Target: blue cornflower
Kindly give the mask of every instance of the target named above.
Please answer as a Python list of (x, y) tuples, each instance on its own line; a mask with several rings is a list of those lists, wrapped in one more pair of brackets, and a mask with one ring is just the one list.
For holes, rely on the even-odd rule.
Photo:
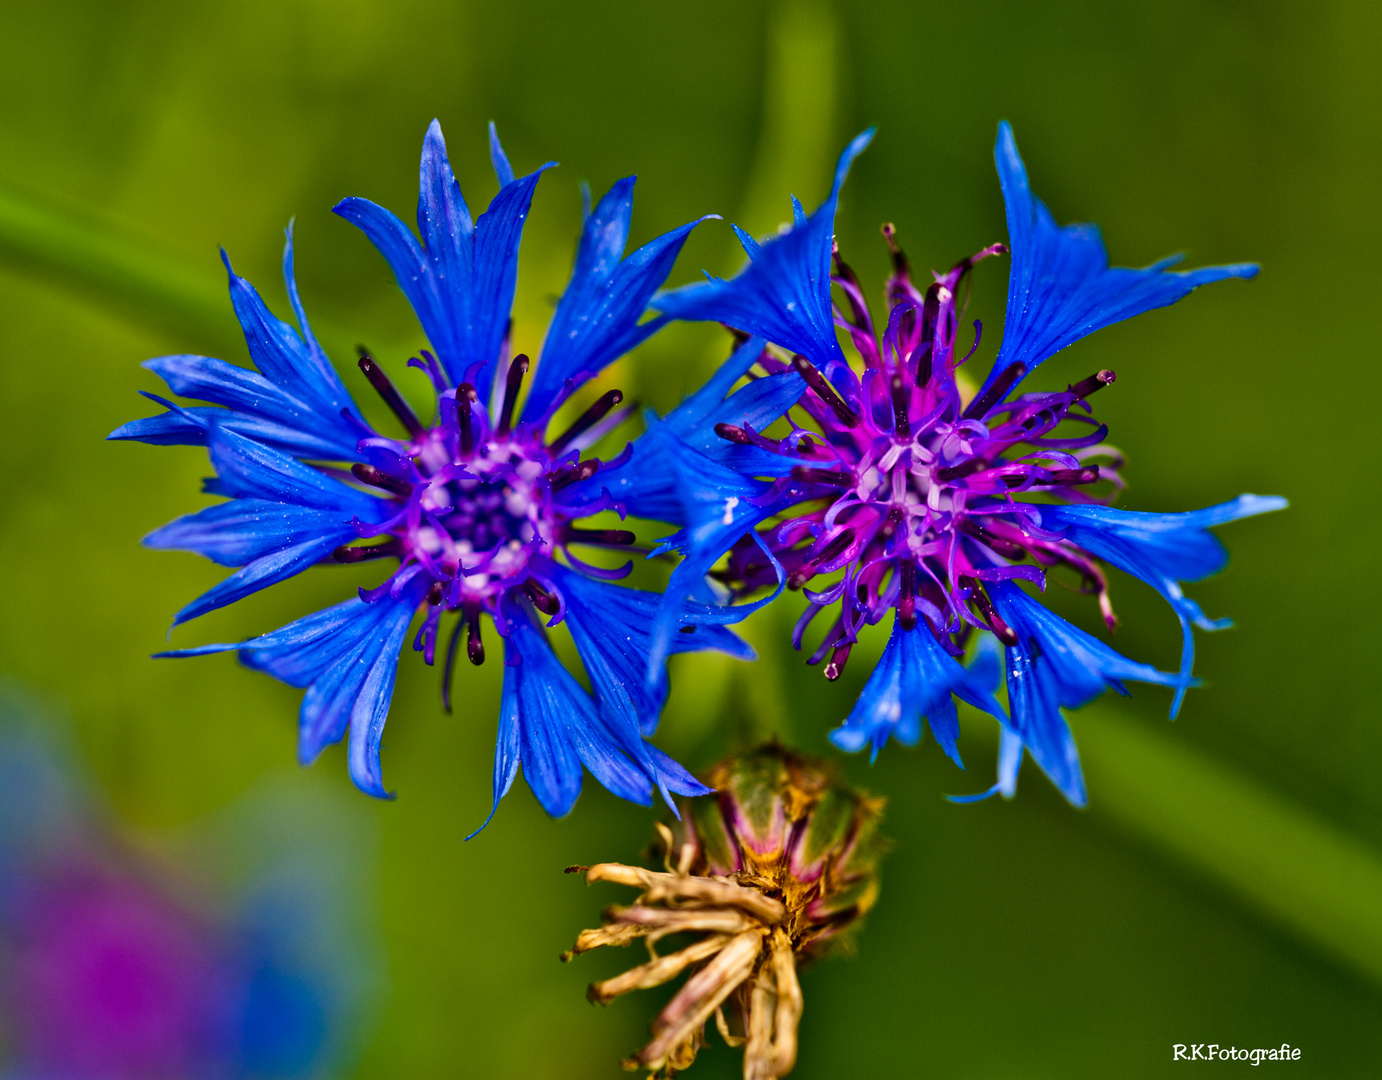
[[(1058, 392), (1015, 392), (1025, 375), (1058, 351), (1097, 329), (1179, 300), (1201, 284), (1256, 275), (1250, 263), (1174, 272), (1175, 257), (1141, 270), (1111, 268), (1097, 228), (1089, 225), (1059, 226), (1032, 193), (1009, 126), (1003, 123), (994, 150), (1008, 217), (1009, 245), (993, 244), (918, 287), (889, 225), (883, 228), (895, 266), (885, 289), (891, 311), (880, 335), (858, 280), (839, 254), (832, 235), (837, 199), (850, 165), (873, 137), (866, 131), (844, 151), (828, 199), (809, 217), (794, 198), (794, 226), (761, 245), (739, 230), (750, 263), (734, 280), (710, 280), (653, 298), (653, 307), (678, 319), (721, 321), (749, 338), (706, 390), (635, 443), (633, 458), (671, 460), (684, 482), (672, 495), (686, 511), (669, 543), (686, 557), (662, 606), (649, 675), (655, 682), (681, 603), (710, 571), (736, 600), (766, 587), (805, 589), (807, 606), (793, 633), (798, 650), (810, 623), (825, 610), (835, 615), (808, 664), (827, 659), (826, 678), (838, 678), (861, 630), (894, 612), (891, 637), (857, 704), (831, 739), (848, 752), (919, 740), (924, 717), (944, 750), (957, 761), (955, 696), (997, 717), (1004, 732), (997, 789), (1011, 795), (1024, 748), (1073, 803), (1084, 804), (1085, 790), (1073, 742), (1061, 712), (1134, 680), (1174, 687), (1173, 717), (1192, 678), (1192, 627), (1218, 628), (1180, 588), (1222, 569), (1227, 555), (1207, 527), (1286, 506), (1283, 499), (1250, 495), (1188, 515), (1135, 513), (1106, 506), (1119, 489), (1119, 455), (1104, 443), (1108, 429), (1093, 419), (1087, 399), (1116, 378), (1104, 370)], [(1109, 629), (1115, 627), (1104, 563), (1152, 583), (1171, 603), (1185, 630), (1181, 669), (1172, 675), (1130, 660), (1046, 610), (1016, 583), (1025, 581), (1041, 590), (1052, 568), (1072, 570), (1098, 599)], [(955, 371), (975, 350), (957, 350), (959, 285), (977, 261), (1012, 251), (1004, 337), (996, 362), (976, 395), (963, 394)], [(969, 668), (960, 663), (976, 630), (1004, 646), (1009, 713), (993, 698), (999, 668), (985, 648)], [(836, 332), (843, 329), (860, 362), (850, 365)], [(766, 437), (763, 429), (786, 417), (781, 437)], [(752, 605), (725, 607), (724, 621)], [(662, 477), (626, 482), (651, 487)]]
[[(504, 642), (505, 670), (494, 781), (496, 806), (520, 767), (542, 806), (554, 816), (569, 812), (581, 788), (582, 764), (617, 795), (638, 802), (708, 790), (643, 739), (655, 726), (660, 699), (644, 685), (657, 595), (612, 584), (632, 569), (606, 570), (581, 562), (571, 547), (626, 548), (636, 539), (629, 531), (579, 528), (579, 519), (617, 506), (600, 481), (607, 464), (581, 453), (628, 417), (618, 390), (603, 394), (570, 428), (549, 436), (548, 421), (581, 385), (660, 328), (669, 317), (642, 318), (696, 222), (671, 230), (624, 258), (635, 178), (619, 180), (586, 217), (570, 284), (557, 305), (523, 407), (517, 407), (530, 359), (508, 354), (520, 235), (541, 169), (517, 179), (491, 125), (491, 157), (501, 187), (485, 214), (473, 221), (450, 167), (440, 127), (434, 120), (423, 143), (417, 239), (395, 215), (364, 199), (346, 198), (334, 210), (361, 228), (386, 258), (434, 349), (408, 362), (426, 372), (436, 391), (436, 420), (425, 425), (372, 358), (362, 355), (360, 367), (407, 433), (399, 439), (371, 429), (313, 335), (294, 284), (291, 230), (285, 250), (284, 277), (297, 329), (273, 317), (252, 285), (229, 269), (230, 294), (257, 371), (200, 356), (166, 356), (147, 363), (177, 394), (214, 404), (186, 409), (165, 401), (167, 413), (124, 425), (111, 438), (206, 445), (217, 475), (207, 489), (229, 500), (178, 520), (146, 537), (148, 546), (196, 551), (237, 572), (176, 614), (176, 625), (321, 563), (398, 560), (379, 586), (257, 638), (160, 654), (177, 658), (236, 649), (244, 663), (304, 689), (298, 754), (304, 763), (349, 734), (349, 772), (361, 790), (383, 797), (379, 752), (400, 652), (419, 609), (425, 614), (412, 646), (432, 665), (446, 619), (453, 624), (444, 653), (443, 698), (447, 707), (462, 628), (469, 661), (483, 663), (482, 616), (491, 619)], [(748, 646), (722, 627), (700, 624), (714, 612), (690, 601), (677, 609), (676, 651), (716, 648), (746, 658)], [(590, 693), (558, 662), (542, 628), (566, 621), (592, 684)]]

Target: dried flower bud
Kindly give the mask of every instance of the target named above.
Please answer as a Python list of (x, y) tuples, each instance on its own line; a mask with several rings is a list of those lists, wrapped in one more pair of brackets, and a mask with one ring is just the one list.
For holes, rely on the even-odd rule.
[[(721, 761), (705, 779), (718, 794), (684, 802), (677, 831), (658, 825), (666, 850), (666, 873), (613, 863), (567, 869), (585, 873), (588, 882), (611, 881), (642, 890), (632, 906), (607, 909), (602, 927), (583, 931), (566, 959), (604, 945), (625, 945), (643, 937), (650, 953), (650, 961), (588, 988), (590, 1000), (605, 1004), (630, 991), (658, 986), (688, 971), (689, 978), (652, 1024), (653, 1039), (623, 1065), (673, 1076), (693, 1063), (711, 1016), (728, 1044), (745, 1047), (745, 1080), (770, 1080), (790, 1073), (797, 1055), (797, 1029), (804, 1004), (796, 969), (842, 942), (876, 900), (883, 840), (877, 831), (883, 803), (842, 785), (827, 762), (803, 757), (775, 743)], [(676, 952), (660, 955), (654, 949), (661, 939), (678, 933), (696, 936)]]

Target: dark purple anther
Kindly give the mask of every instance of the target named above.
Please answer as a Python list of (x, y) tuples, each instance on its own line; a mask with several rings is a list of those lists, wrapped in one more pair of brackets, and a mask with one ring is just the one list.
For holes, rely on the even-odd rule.
[(411, 408), (402, 397), (387, 376), (365, 348), (361, 346), (357, 350), (359, 354), (358, 366), (372, 386), (401, 422), (411, 437), (417, 437), (425, 429)]
[(836, 276), (850, 287), (842, 289), (848, 300), (854, 319), (854, 325), (862, 329), (871, 326), (871, 317), (863, 301), (863, 289), (855, 272), (840, 256), (838, 243), (832, 243), (832, 250)]
[(899, 278), (910, 279), (910, 266), (904, 251), (900, 248), (895, 239), (895, 226), (890, 222), (883, 225), (881, 231), (890, 252), (893, 264), (894, 274)]
[(463, 620), (458, 619), (454, 627), (448, 643), (447, 651), (442, 678), (442, 700), (444, 711), (449, 714), (452, 712), (451, 695), (451, 687), (453, 678), (456, 654), (463, 624)]
[(1022, 561), (1027, 555), (1027, 550), (1018, 544), (996, 536), (969, 517), (959, 519), (958, 525), (959, 529), (985, 545), (1001, 556), (1016, 561)]
[(845, 528), (829, 540), (819, 552), (805, 560), (801, 566), (788, 575), (786, 584), (789, 589), (798, 589), (815, 574), (817, 567), (827, 563), (845, 551), (854, 540), (856, 533), (853, 528)]
[(985, 467), (987, 463), (983, 458), (976, 457), (959, 465), (943, 467), (934, 471), (936, 480), (943, 483), (947, 483), (979, 471)]
[(860, 419), (849, 407), (819, 371), (803, 356), (799, 354), (793, 356), (792, 365), (825, 404), (832, 410), (839, 421), (846, 429), (853, 429), (859, 425)]
[(427, 593), (425, 599), (427, 604), (434, 607), (441, 603), (444, 591), (443, 584), (439, 581), (434, 581)]
[(474, 453), (474, 433), (472, 415), (473, 406), (478, 400), (478, 395), (472, 384), (464, 382), (458, 386), (456, 397), (458, 415), (460, 450), (463, 459), (469, 459)]
[(634, 533), (627, 530), (606, 529), (602, 530), (593, 530), (574, 528), (568, 528), (565, 533), (566, 543), (580, 543), (601, 546), (626, 546), (634, 544), (637, 538)]
[(998, 614), (986, 592), (978, 581), (969, 577), (960, 577), (960, 585), (971, 589), (971, 597), (988, 627), (1003, 644), (1011, 647), (1018, 644), (1018, 636)]
[(829, 470), (804, 466), (794, 466), (791, 471), (792, 478), (808, 483), (815, 483), (847, 488), (854, 486), (857, 482), (857, 477), (851, 473), (837, 470)]
[(1069, 392), (1083, 399), (1106, 386), (1111, 385), (1116, 381), (1116, 372), (1110, 369), (1104, 369), (1069, 387)]
[(569, 429), (549, 444), (549, 448), (554, 454), (558, 454), (566, 446), (601, 420), (615, 407), (623, 401), (623, 393), (616, 389), (607, 392), (588, 408), (585, 413), (573, 423)]
[(512, 360), (506, 375), (504, 396), (496, 432), (500, 437), (508, 435), (511, 430), (513, 417), (521, 387), (521, 383), (529, 368), (529, 357), (525, 354), (520, 354)]
[(916, 584), (916, 562), (910, 558), (903, 558), (899, 565), (899, 599), (897, 607), (898, 619), (904, 629), (911, 630), (916, 624), (915, 602)]
[(538, 610), (549, 616), (554, 615), (560, 610), (560, 604), (557, 598), (545, 590), (532, 578), (528, 578), (523, 585), (524, 591)]
[(910, 420), (908, 414), (908, 396), (906, 380), (901, 374), (894, 374), (890, 380), (891, 398), (894, 416), (894, 430), (897, 440), (909, 441), (911, 436)]
[(810, 561), (815, 565), (821, 565), (827, 563), (840, 554), (853, 542), (856, 534), (854, 528), (845, 528), (830, 540)]
[(382, 558), (398, 556), (401, 552), (401, 545), (398, 540), (392, 538), (382, 543), (364, 546), (340, 546), (333, 551), (332, 556), (336, 562), (350, 564)]
[(1025, 364), (1019, 362), (1009, 365), (983, 394), (976, 398), (964, 412), (961, 418), (967, 420), (978, 420), (1003, 399), (1011, 388), (1026, 372)]
[(556, 491), (569, 485), (589, 478), (597, 472), (602, 463), (599, 459), (591, 458), (581, 461), (574, 467), (555, 474), (550, 482), (551, 490)]
[(358, 463), (351, 466), (351, 473), (362, 483), (385, 490), (406, 497), (410, 495), (414, 487), (410, 482), (389, 475), (370, 465)]
[(467, 616), (467, 637), (466, 646), (468, 660), (475, 666), (483, 665), (485, 658), (485, 651), (482, 639), (478, 610), (472, 610)]
[(1052, 470), (1049, 479), (1038, 478), (1034, 480), (1034, 484), (1048, 486), (1064, 486), (1093, 483), (1100, 478), (1100, 471), (1097, 466), (1077, 469)]
[(853, 646), (853, 641), (835, 647), (832, 651), (830, 660), (824, 670), (825, 678), (830, 681), (836, 681), (843, 672)]
[(726, 423), (716, 423), (714, 427), (715, 434), (722, 439), (737, 445), (752, 445), (752, 440), (748, 434), (743, 428)]

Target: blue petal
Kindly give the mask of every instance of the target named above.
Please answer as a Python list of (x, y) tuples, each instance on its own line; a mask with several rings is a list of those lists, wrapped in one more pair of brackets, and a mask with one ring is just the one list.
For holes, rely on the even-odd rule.
[(1131, 512), (1102, 507), (1041, 506), (1042, 527), (1066, 530), (1066, 537), (1079, 547), (1153, 586), (1169, 601), (1181, 624), (1183, 635), (1181, 678), (1172, 706), (1172, 718), (1178, 713), (1193, 669), (1194, 649), (1192, 625), (1207, 630), (1221, 629), (1230, 623), (1208, 619), (1195, 601), (1185, 596), (1178, 582), (1199, 580), (1222, 570), (1228, 555), (1216, 537), (1206, 531), (1208, 527), (1287, 507), (1285, 498), (1243, 495), (1232, 501), (1199, 511), (1170, 514)]
[(484, 822), (475, 830), (464, 838), (468, 841), (479, 834), (492, 820), (501, 800), (510, 790), (519, 768), (521, 752), (519, 729), (519, 706), (517, 692), (517, 681), (515, 669), (505, 666), (496, 740), (496, 749), (492, 785), (492, 807)]
[[(228, 274), (232, 304), (245, 336), (250, 355), (258, 371), (292, 397), (315, 406), (321, 421), (336, 429), (341, 427), (340, 411), (355, 404), (304, 322), (305, 341), (293, 327), (273, 316), (254, 287), (245, 279), (234, 273), (228, 255), (221, 252)], [(292, 276), (292, 240), (290, 232), (285, 245), (284, 264), (285, 278), (295, 309), (301, 311), (301, 305)]]
[(708, 420), (730, 394), (735, 384), (744, 377), (762, 353), (767, 341), (760, 337), (751, 337), (738, 347), (701, 388), (687, 398), (664, 419), (674, 433), (685, 438), (701, 428), (712, 429), (714, 424)]
[[(551, 572), (567, 603), (565, 623), (570, 629), (603, 713), (611, 730), (627, 751), (637, 757), (643, 753), (642, 735), (651, 735), (656, 729), (662, 702), (651, 695), (645, 681), (654, 617), (661, 599), (656, 593), (598, 582), (556, 564)], [(721, 626), (698, 625), (697, 616), (708, 612), (705, 605), (687, 603), (680, 618), (680, 631), (671, 636), (670, 653), (694, 652), (714, 649), (747, 661), (755, 656), (750, 646), (731, 631)], [(681, 794), (701, 794), (702, 790)]]
[(928, 721), (939, 744), (950, 758), (963, 767), (957, 750), (958, 720), (952, 694), (980, 709), (1002, 719), (1004, 715), (990, 688), (991, 673), (984, 667), (969, 671), (944, 649), (927, 626), (921, 622), (908, 631), (895, 619), (891, 636), (883, 654), (844, 724), (830, 733), (831, 742), (849, 753), (871, 747), (871, 761), (890, 737), (909, 747), (921, 738), (923, 717)]
[(305, 764), (312, 762), (322, 749), (350, 732), (349, 766), (352, 779), (361, 790), (378, 797), (390, 797), (383, 787), (379, 761), (380, 741), (393, 690), (398, 654), (410, 623), (430, 581), (420, 574), (396, 600), (386, 597), (369, 605), (357, 598), (313, 614), (270, 633), (238, 644), (216, 644), (157, 654), (161, 657), (180, 658), (236, 650), (242, 662), (294, 686), (307, 688), (300, 712), (299, 759)]
[(850, 143), (839, 159), (830, 195), (808, 219), (794, 200), (794, 228), (759, 245), (741, 230), (735, 228), (751, 262), (736, 278), (728, 281), (711, 278), (708, 282), (665, 293), (653, 300), (653, 307), (674, 318), (696, 321), (718, 321), (761, 337), (822, 365), (846, 361), (836, 338), (831, 301), (831, 249), (838, 196), (853, 159), (867, 146), (874, 133), (870, 128)]
[(628, 237), (634, 176), (616, 182), (585, 222), (571, 279), (550, 323), (524, 415), (531, 420), (545, 415), (568, 381), (577, 387), (651, 335), (667, 321), (666, 317), (640, 322), (653, 293), (667, 277), (691, 230), (706, 217), (683, 225), (651, 241), (626, 258), (622, 258)]
[[(628, 458), (613, 467), (600, 469), (589, 479), (575, 483), (562, 493), (562, 503), (571, 509), (572, 516), (580, 516), (579, 507), (603, 503), (606, 493), (621, 506), (626, 515), (678, 526), (685, 524), (682, 500), (676, 489), (676, 476), (666, 460), (660, 456), (660, 446), (644, 434), (631, 444)], [(658, 423), (655, 413), (650, 410), (644, 414), (649, 426)]]
[(1183, 678), (1131, 660), (1055, 615), (1014, 584), (1003, 582), (990, 585), (990, 594), (999, 613), (1018, 636), (1018, 644), (1005, 650), (1011, 728), (1047, 775), (1074, 805), (1085, 805), (1086, 795), (1076, 747), (1060, 708), (1078, 708), (1111, 688), (1122, 691), (1121, 681), (1130, 680), (1181, 688)]
[(235, 602), (255, 592), (288, 579), (318, 563), (337, 547), (355, 538), (354, 528), (345, 523), (335, 530), (261, 556), (249, 562), (239, 570), (180, 610), (173, 619), (174, 626)]
[(331, 459), (355, 459), (359, 432), (341, 419), (340, 414), (294, 397), (288, 390), (273, 383), (257, 372), (235, 366), (219, 359), (190, 355), (172, 355), (147, 360), (142, 366), (158, 375), (178, 396), (215, 403), (233, 412), (225, 420), (233, 421), (242, 418), (268, 424), (295, 433), (308, 433), (313, 444), (324, 447)]
[(349, 460), (358, 456), (353, 452), (347, 453), (340, 438), (327, 431), (301, 430), (222, 408), (191, 407), (129, 422), (116, 429), (106, 437), (110, 440), (139, 441), (154, 445), (206, 445), (209, 431), (213, 423), (292, 456), (312, 459)]
[(143, 365), (160, 376), (177, 395), (219, 404), (223, 409), (172, 410), (169, 414), (125, 424), (109, 435), (110, 439), (143, 441), (158, 444), (205, 444), (207, 428), (201, 421), (216, 420), (288, 453), (333, 459), (355, 459), (360, 432), (341, 415), (355, 406), (311, 331), (293, 277), (291, 224), (284, 250), (284, 281), (302, 333), (272, 315), (253, 286), (234, 272), (224, 252), (232, 303), (257, 370), (244, 369), (217, 359), (187, 355), (164, 356), (148, 361)]
[(491, 120), (489, 127), (491, 161), (499, 184), (501, 188), (513, 183), (516, 177), (514, 170), (500, 142), (495, 124)]
[(390, 511), (390, 503), (353, 488), (280, 452), (273, 450), (220, 425), (213, 425), (208, 444), (208, 453), (217, 473), (219, 491), (229, 495), (291, 504), (339, 512), (348, 520), (352, 515), (369, 522), (383, 521)]
[(512, 651), (505, 677), (513, 680), (513, 691), (518, 703), (519, 748), (524, 777), (539, 802), (551, 816), (560, 817), (571, 811), (582, 784), (581, 762), (607, 788), (618, 796), (643, 805), (650, 805), (652, 786), (646, 774), (638, 768), (607, 734), (599, 718), (594, 701), (557, 659), (546, 639), (524, 612), (513, 610), (511, 635), (505, 640), (506, 655)]
[(1023, 362), (1028, 372), (1057, 352), (1090, 333), (1155, 308), (1171, 305), (1199, 286), (1231, 277), (1250, 279), (1258, 273), (1256, 264), (1236, 264), (1203, 268), (1187, 272), (1170, 272), (1165, 268), (1180, 260), (1168, 259), (1144, 269), (1109, 268), (1106, 250), (1096, 226), (1083, 224), (1059, 227), (1046, 207), (1033, 196), (1009, 124), (1001, 123), (994, 156), (1006, 205), (1012, 260), (1002, 346), (985, 387), (1010, 365)]
[[(713, 463), (745, 476), (784, 476), (795, 462), (755, 446), (745, 447), (732, 444), (714, 434), (716, 423), (749, 424), (759, 431), (780, 417), (799, 397), (804, 383), (795, 372), (757, 379), (730, 396), (731, 389), (763, 352), (764, 340), (754, 337), (738, 348), (705, 384), (670, 413), (661, 424), (685, 446), (700, 452)], [(687, 525), (681, 481), (683, 471), (675, 467), (662, 435), (643, 435), (634, 441), (627, 460), (569, 488), (563, 501), (572, 505), (597, 502), (607, 491), (630, 515), (680, 526)], [(652, 411), (645, 414), (649, 429), (660, 422)]]
[[(266, 555), (339, 529), (343, 523), (340, 513), (258, 499), (235, 499), (179, 518), (146, 536), (143, 542), (148, 547), (164, 550), (184, 550), (198, 553), (223, 566), (242, 566)], [(349, 538), (354, 539), (354, 531), (346, 525)]]
[[(675, 519), (684, 527), (662, 543), (660, 550), (678, 549), (684, 557), (671, 574), (654, 623), (648, 666), (648, 682), (656, 689), (663, 677), (662, 669), (687, 599), (697, 594), (713, 564), (759, 523), (777, 514), (793, 497), (789, 495), (773, 497), (771, 485), (745, 477), (695, 451), (665, 429), (664, 425), (652, 421), (643, 437), (662, 469), (670, 469), (676, 496), (682, 508)], [(778, 573), (777, 589), (765, 598), (749, 603), (714, 609), (716, 617), (723, 622), (738, 622), (779, 596), (787, 578), (773, 553), (763, 548)]]
[[(470, 377), (483, 401), (487, 401), (509, 318), (516, 283), (518, 246), (537, 180), (550, 163), (527, 176), (504, 184), (484, 215), (473, 223), (448, 159), (440, 125), (435, 119), (426, 132), (421, 160), (418, 212), (419, 242), (396, 215), (363, 198), (346, 198), (334, 208), (336, 213), (361, 228), (390, 265), (448, 375), (457, 382)], [(499, 159), (495, 169), (503, 174)]]

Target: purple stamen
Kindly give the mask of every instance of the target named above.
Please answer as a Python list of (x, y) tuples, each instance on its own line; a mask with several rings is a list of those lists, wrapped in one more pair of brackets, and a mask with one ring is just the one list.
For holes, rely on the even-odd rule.
[(982, 457), (972, 459), (955, 466), (948, 466), (935, 470), (935, 479), (940, 482), (949, 482), (970, 475), (983, 469), (987, 463)]
[(411, 436), (416, 439), (425, 429), (412, 409), (401, 396), (391, 381), (364, 347), (360, 346), (357, 350), (359, 354), (358, 365), (373, 388), (390, 408)]
[(458, 643), (464, 620), (458, 619), (454, 627), (448, 643), (446, 658), (442, 678), (442, 700), (444, 711), (448, 714), (452, 713), (451, 694), (451, 689)]
[(496, 432), (499, 437), (507, 436), (511, 431), (513, 418), (522, 382), (529, 368), (529, 357), (525, 354), (520, 354), (514, 358), (507, 371), (505, 383), (505, 390)]
[(1026, 549), (1016, 543), (997, 536), (970, 518), (964, 517), (958, 521), (958, 528), (1003, 557), (1017, 561), (1023, 560), (1027, 554)]
[(971, 596), (985, 623), (1001, 642), (1009, 647), (1018, 645), (1018, 636), (998, 614), (986, 592), (976, 579), (969, 577), (960, 577), (960, 585), (971, 589)]
[(1111, 385), (1116, 381), (1116, 372), (1110, 369), (1104, 369), (1069, 387), (1069, 392), (1083, 399), (1106, 386)]
[(995, 380), (988, 390), (974, 400), (961, 416), (965, 420), (978, 420), (1003, 399), (1017, 380), (1021, 378), (1026, 372), (1025, 364), (1019, 362), (1008, 366)]
[(897, 607), (898, 618), (904, 629), (911, 630), (916, 624), (915, 602), (916, 584), (916, 562), (909, 558), (899, 561), (899, 599)]
[(794, 466), (791, 471), (792, 478), (808, 483), (815, 483), (847, 488), (852, 487), (857, 483), (857, 477), (852, 474), (843, 471), (822, 469), (804, 466)]
[(1093, 483), (1100, 478), (1100, 470), (1098, 466), (1076, 469), (1051, 470), (1050, 479), (1042, 478), (1035, 478), (1033, 482), (1038, 485), (1053, 486), (1064, 486)]
[(736, 445), (752, 445), (753, 441), (743, 428), (726, 423), (716, 423), (713, 430), (717, 436)]
[(538, 610), (547, 615), (555, 615), (560, 609), (561, 605), (557, 597), (547, 591), (534, 579), (530, 577), (523, 584), (522, 588)]
[(574, 528), (569, 528), (565, 530), (565, 543), (578, 543), (601, 546), (626, 546), (634, 544), (637, 539), (632, 531), (611, 529), (593, 530)]
[(554, 475), (550, 482), (551, 490), (555, 492), (571, 484), (588, 479), (598, 471), (602, 464), (599, 459), (591, 458), (582, 461), (572, 468), (564, 470)]
[(394, 537), (380, 544), (360, 546), (343, 545), (333, 550), (332, 557), (337, 563), (350, 564), (383, 558), (399, 556), (402, 550), (400, 541)]
[(473, 666), (479, 666), (483, 664), (485, 659), (485, 651), (481, 635), (478, 610), (472, 610), (469, 614), (467, 620), (467, 639), (466, 643), (467, 657)]
[(351, 473), (362, 483), (385, 490), (404, 497), (410, 496), (415, 486), (408, 481), (388, 475), (377, 468), (366, 464), (358, 463), (351, 466)]
[(832, 411), (844, 427), (850, 429), (856, 428), (860, 423), (860, 419), (844, 401), (814, 365), (803, 356), (797, 354), (792, 357), (792, 366)]
[(906, 382), (901, 374), (894, 374), (890, 380), (891, 398), (894, 416), (894, 432), (898, 440), (906, 441), (910, 440), (911, 432), (908, 411), (908, 390)]
[(832, 243), (832, 253), (836, 268), (835, 273), (849, 288), (841, 288), (849, 302), (853, 316), (853, 323), (857, 328), (866, 329), (872, 326), (871, 316), (863, 299), (863, 290), (858, 278), (852, 268), (841, 259), (838, 243)]
[(623, 393), (617, 389), (609, 391), (603, 395), (593, 404), (561, 435), (548, 445), (554, 455), (559, 454), (562, 449), (605, 417), (612, 409), (623, 401)]
[(895, 226), (890, 222), (884, 224), (881, 229), (882, 234), (889, 249), (893, 264), (894, 275), (903, 279), (910, 280), (910, 266), (906, 254), (897, 243), (895, 239)]
[(853, 528), (846, 527), (829, 540), (815, 555), (809, 557), (795, 570), (788, 575), (786, 584), (789, 589), (800, 589), (816, 572), (816, 567), (826, 564), (844, 552), (855, 539), (856, 533)]
[(464, 381), (458, 386), (456, 397), (461, 455), (463, 459), (469, 459), (474, 453), (474, 434), (472, 414), (473, 406), (478, 400), (478, 395), (473, 385)]
[(843, 672), (853, 646), (853, 642), (847, 642), (835, 647), (832, 651), (830, 660), (823, 672), (828, 681), (836, 681)]

